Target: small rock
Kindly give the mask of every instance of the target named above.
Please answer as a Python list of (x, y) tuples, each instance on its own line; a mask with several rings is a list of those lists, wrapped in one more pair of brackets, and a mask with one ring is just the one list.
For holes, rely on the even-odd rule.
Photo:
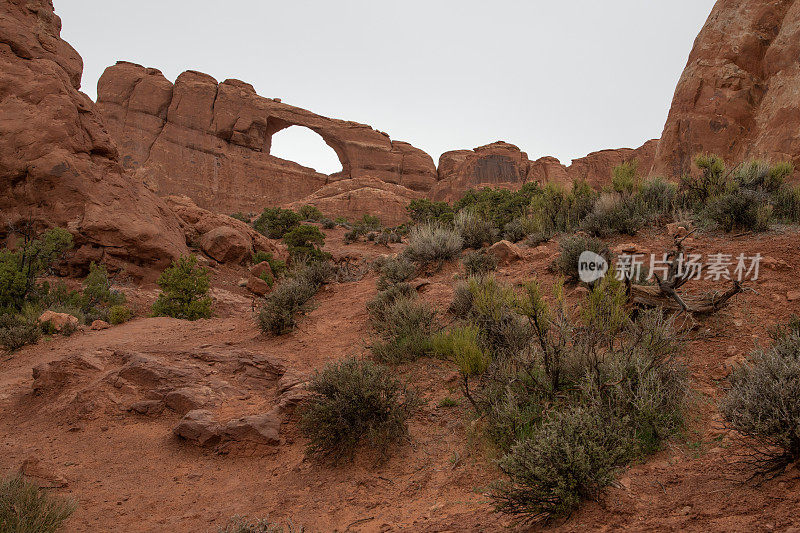
[(41, 314), (38, 320), (41, 324), (50, 323), (54, 330), (60, 332), (65, 327), (70, 327), (77, 328), (78, 324), (78, 318), (72, 315), (64, 313), (59, 313), (48, 310)]
[(223, 427), (215, 420), (213, 413), (207, 410), (194, 410), (187, 413), (179, 422), (177, 426), (173, 429), (173, 433), (177, 436), (200, 446), (212, 446), (218, 443), (221, 439)]
[(507, 264), (522, 259), (523, 255), (518, 247), (509, 241), (505, 240), (502, 240), (489, 247), (488, 253), (495, 255), (501, 264)]
[(242, 261), (244, 257), (252, 253), (252, 244), (248, 236), (237, 230), (227, 226), (219, 226), (207, 232), (200, 237), (199, 242), (200, 248), (210, 257), (221, 263), (238, 263)]
[(150, 416), (156, 416), (162, 412), (164, 408), (164, 402), (157, 400), (145, 400), (132, 403), (127, 410), (140, 414)]
[(242, 278), (238, 281), (237, 285), (240, 287), (246, 287), (247, 285), (247, 278)]
[(102, 320), (96, 320), (94, 321), (93, 321), (90, 327), (91, 330), (102, 330), (110, 328), (111, 326), (109, 323)]
[(614, 255), (629, 254), (635, 254), (639, 252), (635, 243), (622, 243), (613, 248), (612, 251)]
[(173, 390), (166, 394), (164, 398), (164, 403), (171, 409), (181, 415), (183, 415), (191, 411), (199, 409), (209, 404), (212, 396), (212, 392), (210, 388), (206, 386), (200, 386), (196, 387), (185, 387)]
[(800, 291), (794, 290), (792, 291), (788, 291), (786, 294), (788, 301), (795, 301), (800, 299)]
[(280, 443), (278, 435), (281, 421), (277, 414), (272, 411), (261, 415), (254, 415), (232, 420), (225, 425), (224, 432), (225, 437), (234, 441), (248, 441), (261, 444), (276, 445)]
[(252, 266), (250, 269), (250, 273), (254, 276), (258, 278), (263, 278), (266, 273), (271, 277), (274, 277), (272, 270), (268, 261), (264, 261)]
[(246, 285), (247, 289), (254, 294), (260, 296), (264, 296), (270, 292), (271, 288), (267, 282), (257, 277), (250, 275), (247, 280)]

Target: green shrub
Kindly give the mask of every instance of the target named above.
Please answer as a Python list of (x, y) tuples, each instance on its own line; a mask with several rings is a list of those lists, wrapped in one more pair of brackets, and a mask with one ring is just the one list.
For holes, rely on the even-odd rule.
[(335, 228), (336, 227), (336, 223), (332, 220), (329, 218), (324, 218), (319, 222), (321, 222), (323, 229), (325, 229), (330, 230)]
[(323, 220), (324, 216), (320, 210), (317, 207), (309, 205), (303, 205), (296, 211), (302, 220), (312, 222), (318, 222)]
[(738, 188), (711, 199), (703, 213), (704, 218), (718, 225), (726, 232), (737, 230), (764, 231), (768, 230), (772, 216), (772, 207), (762, 193), (746, 189)]
[(633, 194), (638, 188), (639, 183), (638, 172), (638, 162), (635, 160), (626, 162), (616, 166), (612, 170), (612, 188), (618, 193), (629, 196)]
[(293, 275), (280, 282), (271, 293), (267, 295), (265, 302), (258, 315), (258, 322), (261, 329), (264, 333), (271, 333), (275, 335), (281, 335), (292, 331), (296, 325), (296, 314), (307, 309), (307, 302), (316, 294), (320, 287), (333, 276), (333, 268), (327, 262), (315, 261), (300, 266)]
[(413, 227), (409, 234), (407, 246), (403, 253), (409, 260), (423, 264), (450, 260), (458, 256), (462, 250), (463, 242), (461, 235), (455, 230), (443, 226), (423, 224)]
[(207, 295), (210, 285), (207, 268), (197, 266), (197, 258), (192, 254), (191, 256), (182, 256), (161, 274), (157, 283), (162, 290), (152, 308), (153, 316), (167, 316), (180, 319), (195, 320), (202, 318), (210, 318), (212, 299)]
[(730, 376), (730, 388), (719, 407), (727, 423), (741, 434), (749, 438), (751, 450), (751, 461), (757, 467), (756, 474), (772, 474), (780, 472), (784, 467), (800, 458), (800, 397), (797, 393), (800, 388), (800, 333), (795, 325), (777, 333), (772, 347), (754, 352), (747, 362), (734, 370)]
[(673, 184), (659, 177), (642, 182), (638, 192), (638, 198), (642, 211), (648, 219), (656, 219), (669, 216), (673, 213), (677, 205), (677, 187)]
[(542, 191), (536, 183), (526, 183), (517, 191), (487, 188), (469, 190), (455, 203), (454, 208), (456, 212), (466, 210), (474, 214), (480, 219), (491, 223), (494, 228), (503, 228), (514, 219), (526, 216), (529, 211), (529, 207), (533, 198)]
[(775, 218), (785, 223), (796, 223), (800, 222), (800, 186), (783, 186), (776, 194), (774, 211), (773, 211)]
[(118, 325), (123, 323), (129, 320), (133, 317), (133, 311), (129, 307), (122, 305), (116, 305), (111, 307), (108, 314), (109, 320), (112, 325)]
[(319, 261), (327, 259), (330, 255), (321, 250), (325, 242), (325, 235), (315, 226), (307, 225), (303, 224), (296, 227), (284, 235), (283, 239), (293, 260), (300, 261)]
[(407, 421), (413, 413), (418, 403), (415, 395), (396, 379), (388, 368), (366, 361), (349, 358), (342, 361), (331, 363), (313, 376), (308, 387), (311, 396), (301, 416), (300, 429), (303, 435), (309, 439), (307, 451), (310, 456), (329, 457), (334, 460), (352, 458), (357, 446), (363, 442), (385, 457), (391, 445), (408, 437)]
[(23, 346), (36, 343), (41, 336), (42, 330), (36, 318), (26, 319), (19, 315), (7, 313), (5, 314), (0, 314), (0, 345), (4, 346), (8, 351), (15, 351)]
[(464, 248), (473, 248), (478, 249), (482, 247), (486, 244), (491, 245), (499, 239), (499, 231), (492, 221), (484, 218), (476, 212), (468, 209), (465, 209), (458, 212), (454, 219), (454, 225), (456, 230), (461, 236)]
[(641, 209), (641, 205), (636, 198), (629, 196), (621, 196), (617, 194), (605, 194), (600, 196), (596, 202), (592, 212), (587, 215), (581, 224), (581, 228), (592, 235), (601, 236), (609, 236), (617, 233), (629, 235), (634, 235), (646, 224), (647, 220)]
[(586, 216), (592, 211), (597, 195), (589, 185), (582, 181), (576, 181), (569, 192), (557, 184), (548, 184), (540, 192), (531, 199), (529, 210), (531, 214), (532, 226), (529, 232), (541, 234), (545, 239), (557, 232), (570, 232), (575, 230)]
[(36, 484), (19, 477), (10, 477), (0, 481), (0, 531), (19, 533), (53, 533), (61, 529), (63, 524), (75, 510), (75, 504), (62, 498), (50, 495), (47, 491), (39, 488)]
[(417, 269), (416, 265), (402, 256), (386, 259), (379, 267), (380, 275), (379, 279), (377, 283), (378, 290), (384, 290), (390, 286), (403, 282), (409, 281), (415, 277)]
[(610, 263), (611, 259), (611, 253), (606, 245), (599, 239), (592, 237), (588, 237), (581, 235), (574, 235), (562, 239), (560, 243), (560, 253), (553, 265), (556, 271), (572, 280), (579, 280), (578, 268), (580, 255), (585, 251), (591, 251), (603, 257)]
[(535, 429), (530, 437), (519, 441), (499, 460), (499, 467), (510, 477), (510, 483), (503, 485), (494, 495), (498, 510), (519, 516), (527, 521), (546, 520), (552, 517), (568, 515), (583, 499), (596, 497), (601, 489), (613, 481), (616, 469), (629, 459), (624, 426), (598, 409), (578, 407), (555, 412), (542, 424)]
[(393, 300), (389, 302), (382, 308), (373, 307), (377, 311), (371, 315), (371, 323), (379, 338), (371, 344), (372, 353), (378, 361), (396, 364), (409, 361), (413, 361), (430, 353), (431, 349), (431, 336), (435, 327), (435, 312), (426, 304), (419, 302), (415, 294), (408, 296), (398, 294)]
[(728, 190), (730, 182), (724, 161), (720, 157), (709, 155), (702, 155), (695, 158), (695, 164), (701, 171), (701, 175), (696, 177), (690, 176), (681, 177), (679, 188), (680, 203), (682, 207), (692, 209), (704, 207), (710, 199), (723, 194)]
[(0, 250), (0, 309), (20, 310), (26, 302), (37, 299), (42, 291), (41, 286), (36, 283), (36, 278), (44, 273), (73, 246), (72, 235), (66, 230), (59, 228), (53, 228), (35, 238), (32, 231), (25, 231), (20, 235), (21, 241), (19, 248), (13, 251), (6, 249)]
[(435, 356), (454, 362), (462, 376), (462, 383), (464, 394), (475, 407), (476, 403), (470, 389), (468, 380), (472, 377), (482, 375), (486, 370), (490, 362), (490, 357), (483, 350), (480, 345), (478, 327), (473, 325), (466, 325), (449, 329), (435, 334), (432, 339), (432, 351)]
[(445, 202), (435, 202), (428, 199), (416, 199), (411, 201), (407, 207), (408, 214), (412, 221), (416, 223), (433, 223), (446, 224), (452, 222), (455, 213), (450, 205)]
[(467, 276), (478, 276), (485, 275), (492, 271), (496, 270), (498, 265), (498, 259), (496, 255), (490, 253), (486, 253), (478, 251), (469, 251), (462, 257), (462, 263)]
[(263, 212), (252, 224), (255, 230), (271, 238), (275, 239), (282, 238), (287, 233), (298, 226), (303, 219), (301, 215), (290, 210), (279, 208), (266, 208)]

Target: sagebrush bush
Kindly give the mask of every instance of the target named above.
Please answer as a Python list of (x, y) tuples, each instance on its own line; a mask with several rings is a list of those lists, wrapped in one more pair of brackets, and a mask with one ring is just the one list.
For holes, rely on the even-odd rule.
[(403, 256), (398, 256), (383, 261), (379, 268), (380, 276), (377, 285), (378, 291), (387, 289), (389, 286), (408, 281), (415, 277), (417, 270), (417, 266)]
[(462, 257), (462, 264), (467, 276), (476, 276), (485, 275), (492, 271), (496, 270), (498, 265), (498, 259), (496, 255), (490, 253), (486, 253), (478, 251), (469, 251)]
[(303, 221), (317, 222), (321, 221), (325, 218), (323, 214), (317, 207), (310, 205), (303, 205), (298, 208), (297, 213)]
[(644, 181), (641, 185), (638, 192), (638, 200), (645, 215), (649, 220), (670, 217), (677, 207), (677, 186), (659, 177)]
[(51, 495), (45, 490), (41, 489), (34, 483), (17, 476), (0, 480), (0, 531), (12, 533), (53, 533), (61, 529), (62, 525), (74, 511), (76, 507), (74, 503), (61, 497)]
[(519, 516), (528, 521), (547, 519), (568, 514), (585, 498), (593, 498), (614, 479), (615, 470), (629, 458), (625, 430), (621, 423), (597, 409), (577, 407), (554, 412), (545, 422), (535, 429), (530, 437), (517, 441), (498, 463), (510, 479), (509, 483), (501, 486), (494, 495), (498, 510)]
[(316, 294), (320, 287), (328, 281), (334, 274), (333, 268), (329, 263), (320, 261), (313, 261), (306, 264), (301, 264), (293, 273), (278, 284), (271, 293), (266, 296), (264, 304), (259, 312), (257, 319), (262, 332), (277, 335), (281, 335), (292, 331), (296, 325), (296, 313), (306, 310), (308, 301)]
[(641, 209), (640, 204), (635, 197), (613, 193), (607, 193), (600, 196), (596, 202), (591, 212), (584, 219), (581, 224), (581, 228), (592, 235), (601, 236), (609, 236), (617, 233), (629, 235), (635, 235), (645, 224), (647, 220)]
[(586, 183), (582, 181), (575, 181), (570, 191), (566, 191), (563, 187), (552, 183), (546, 185), (541, 191), (532, 198), (529, 208), (532, 222), (531, 233), (537, 233), (545, 240), (557, 232), (570, 232), (577, 228), (585, 217), (591, 212), (597, 196), (593, 189)]
[(118, 325), (123, 323), (129, 320), (133, 317), (133, 311), (126, 306), (122, 305), (115, 305), (109, 309), (108, 317), (109, 321), (112, 325)]
[(493, 221), (485, 218), (473, 210), (467, 209), (463, 209), (456, 214), (454, 221), (454, 226), (456, 230), (461, 236), (464, 248), (471, 248), (478, 249), (486, 245), (490, 245), (499, 240), (499, 231)]
[(417, 396), (393, 376), (393, 372), (387, 368), (368, 361), (349, 358), (338, 362), (330, 363), (312, 377), (308, 389), (311, 395), (301, 415), (300, 426), (301, 433), (309, 440), (307, 450), (309, 455), (339, 460), (352, 458), (355, 451), (362, 442), (385, 457), (391, 445), (408, 437), (407, 421), (418, 405)]
[(772, 207), (763, 193), (741, 188), (737, 188), (731, 191), (711, 199), (703, 213), (703, 217), (719, 226), (726, 232), (737, 230), (764, 231), (768, 230), (772, 216)]
[(195, 320), (202, 318), (210, 318), (212, 301), (211, 297), (207, 295), (210, 285), (207, 268), (198, 266), (196, 255), (181, 256), (159, 276), (157, 283), (161, 290), (157, 300), (152, 307), (153, 316), (167, 316), (180, 319)]
[(411, 295), (395, 294), (392, 300), (380, 307), (376, 306), (368, 306), (371, 313), (371, 325), (379, 337), (370, 346), (372, 352), (377, 361), (395, 364), (404, 362), (413, 361), (430, 353), (432, 345), (431, 336), (435, 328), (435, 311), (417, 298), (415, 293)]
[(253, 223), (254, 229), (270, 238), (277, 239), (281, 238), (287, 233), (298, 226), (304, 217), (293, 211), (280, 208), (266, 208), (258, 218)]
[(330, 230), (335, 228), (336, 224), (332, 219), (328, 218), (323, 218), (320, 222), (323, 228), (323, 229), (327, 229)]
[(570, 279), (575, 280), (579, 279), (579, 273), (578, 271), (580, 255), (585, 251), (591, 251), (605, 258), (610, 264), (611, 258), (611, 253), (606, 245), (600, 240), (596, 238), (579, 235), (574, 235), (562, 239), (560, 243), (560, 252), (553, 264), (555, 270)]
[(796, 326), (777, 333), (773, 346), (765, 350), (756, 351), (747, 362), (735, 369), (730, 376), (730, 388), (720, 405), (720, 409), (726, 421), (731, 427), (750, 439), (752, 450), (752, 461), (757, 468), (756, 473), (769, 474), (780, 472), (786, 465), (800, 459), (800, 363), (800, 334)]
[(443, 226), (437, 225), (423, 224), (413, 227), (409, 233), (407, 246), (403, 253), (405, 257), (412, 261), (423, 264), (450, 260), (460, 255), (463, 245), (463, 240), (461, 236), (456, 230)]
[(19, 315), (8, 313), (0, 314), (0, 345), (4, 346), (8, 351), (15, 351), (26, 345), (35, 344), (40, 338), (42, 333), (41, 328), (36, 318), (27, 319)]

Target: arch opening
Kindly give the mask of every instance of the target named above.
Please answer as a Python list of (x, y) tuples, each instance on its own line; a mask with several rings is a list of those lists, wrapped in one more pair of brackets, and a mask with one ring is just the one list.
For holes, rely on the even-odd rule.
[(342, 172), (345, 166), (336, 151), (326, 143), (322, 136), (313, 130), (304, 126), (290, 125), (273, 134), (269, 146), (269, 154), (313, 169), (318, 172), (329, 175)]

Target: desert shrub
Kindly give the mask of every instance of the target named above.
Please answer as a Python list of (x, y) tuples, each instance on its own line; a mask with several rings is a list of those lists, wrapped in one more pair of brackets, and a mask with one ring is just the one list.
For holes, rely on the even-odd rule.
[(797, 393), (800, 388), (800, 334), (797, 328), (791, 326), (777, 332), (770, 348), (754, 352), (747, 362), (735, 369), (730, 376), (730, 388), (720, 405), (720, 409), (727, 423), (741, 434), (749, 438), (751, 449), (750, 461), (756, 468), (756, 474), (772, 475), (781, 471), (784, 467), (800, 458), (800, 397)]
[(537, 221), (532, 218), (525, 218), (521, 217), (513, 220), (507, 224), (503, 229), (503, 239), (516, 243), (523, 240), (530, 234), (538, 231), (539, 226)]
[(775, 193), (775, 204), (773, 213), (777, 220), (787, 223), (796, 223), (800, 222), (800, 186), (784, 186)]
[(324, 220), (324, 216), (320, 210), (316, 207), (311, 205), (303, 205), (298, 208), (297, 212), (301, 219), (305, 221), (314, 222), (318, 222)]
[(482, 375), (486, 370), (490, 362), (490, 356), (486, 354), (480, 345), (478, 327), (474, 325), (466, 325), (464, 326), (457, 326), (445, 331), (435, 334), (432, 339), (432, 353), (437, 357), (453, 361), (461, 374), (463, 391), (468, 400), (477, 408), (475, 400), (470, 390), (470, 378)]
[(266, 208), (258, 218), (253, 222), (253, 226), (256, 231), (274, 239), (282, 238), (287, 233), (297, 227), (303, 219), (301, 215), (293, 211), (280, 208)]
[(379, 291), (374, 298), (367, 303), (367, 307), (371, 320), (380, 323), (388, 321), (388, 311), (397, 299), (401, 297), (411, 298), (417, 293), (409, 283), (397, 283), (388, 287), (384, 290)]
[(496, 255), (490, 253), (486, 253), (478, 251), (469, 251), (462, 257), (462, 263), (467, 276), (478, 276), (485, 275), (492, 271), (496, 270), (498, 263), (498, 259)]
[(532, 224), (529, 233), (536, 233), (546, 238), (557, 232), (570, 232), (577, 228), (582, 220), (591, 212), (597, 196), (593, 189), (586, 183), (582, 181), (575, 181), (570, 192), (555, 184), (548, 184), (537, 194), (532, 198), (529, 208)]
[(230, 217), (248, 224), (250, 223), (250, 217), (240, 211), (231, 214)]
[(486, 244), (492, 244), (499, 239), (499, 232), (493, 221), (484, 218), (475, 211), (468, 209), (463, 209), (455, 215), (454, 222), (454, 226), (456, 230), (461, 236), (464, 248), (473, 248), (478, 249), (482, 247)]
[(41, 328), (36, 318), (31, 319), (27, 319), (22, 316), (9, 313), (4, 314), (0, 314), (0, 344), (10, 351), (15, 351), (23, 346), (37, 343), (41, 335)]
[(650, 219), (655, 219), (671, 215), (676, 208), (677, 194), (677, 187), (673, 184), (659, 177), (644, 181), (640, 186), (637, 194), (637, 198), (644, 214)]
[(455, 230), (447, 227), (438, 225), (423, 224), (413, 227), (409, 234), (407, 246), (403, 253), (409, 260), (423, 264), (450, 260), (458, 256), (462, 250), (463, 242), (461, 235)]
[[(497, 508), (526, 520), (540, 520), (569, 513), (583, 498), (593, 496), (611, 481), (615, 469), (635, 458), (658, 449), (664, 440), (682, 428), (688, 387), (686, 369), (680, 359), (681, 347), (670, 320), (655, 312), (639, 313), (635, 322), (627, 311), (624, 285), (613, 276), (605, 276), (588, 294), (578, 315), (568, 310), (561, 284), (555, 285), (551, 304), (543, 296), (536, 281), (525, 281), (517, 291), (490, 278), (468, 280), (463, 289), (467, 328), (460, 332), (459, 350), (481, 364), (460, 369), (478, 376), (470, 392), (469, 380), (465, 380), (464, 391), (485, 422), (486, 433), (504, 453), (499, 463), (508, 478), (493, 495)], [(454, 341), (442, 333), (434, 337), (434, 353), (447, 353)], [(512, 336), (497, 326), (521, 324), (528, 326)], [(478, 358), (472, 340), (484, 357)]]
[(431, 336), (435, 328), (436, 312), (426, 304), (419, 301), (415, 294), (405, 295), (395, 293), (395, 297), (387, 302), (382, 307), (368, 306), (369, 311), (376, 310), (371, 315), (371, 325), (379, 337), (369, 346), (374, 356), (378, 361), (395, 364), (415, 360), (427, 355), (431, 350)]
[(606, 245), (600, 240), (596, 238), (579, 235), (574, 235), (562, 239), (560, 243), (560, 252), (553, 264), (555, 270), (569, 279), (574, 280), (580, 279), (578, 271), (580, 255), (585, 251), (591, 251), (603, 257), (610, 262), (611, 258), (611, 253)]
[(0, 249), (0, 309), (20, 310), (26, 302), (37, 299), (42, 291), (42, 287), (36, 283), (37, 277), (44, 273), (73, 246), (72, 235), (66, 230), (59, 228), (53, 228), (36, 237), (32, 230), (26, 229), (20, 233), (21, 242), (16, 250)]
[(323, 218), (320, 222), (324, 230), (325, 229), (330, 230), (335, 228), (336, 227), (336, 223), (332, 220), (329, 218)]
[(704, 218), (716, 224), (726, 232), (738, 230), (765, 231), (769, 229), (772, 212), (772, 207), (762, 193), (742, 188), (737, 188), (731, 191), (711, 199), (703, 213)]
[(251, 520), (241, 516), (233, 516), (228, 521), (224, 527), (218, 529), (218, 533), (305, 533), (305, 528), (301, 526), (297, 526), (290, 522), (283, 524), (278, 522), (274, 522), (266, 518)]
[(342, 361), (330, 363), (312, 377), (308, 389), (311, 395), (301, 416), (300, 429), (303, 435), (309, 439), (307, 450), (309, 455), (329, 458), (336, 460), (351, 458), (360, 443), (365, 443), (385, 457), (391, 445), (408, 437), (407, 420), (413, 413), (418, 403), (415, 395), (393, 376), (393, 372), (387, 368), (371, 362), (349, 358)]
[(721, 195), (729, 189), (729, 182), (727, 170), (724, 162), (721, 158), (711, 155), (702, 155), (695, 158), (695, 164), (701, 171), (700, 176), (682, 176), (679, 186), (679, 201), (682, 207), (692, 209), (704, 206), (709, 199)]
[(109, 320), (109, 309), (114, 306), (121, 306), (127, 300), (124, 294), (113, 289), (113, 283), (109, 278), (105, 265), (97, 265), (93, 261), (90, 265), (90, 272), (84, 280), (82, 293), (79, 298), (79, 306), (83, 316), (82, 322), (89, 324), (95, 320)]
[(482, 220), (490, 222), (496, 228), (503, 228), (515, 218), (523, 217), (528, 214), (531, 201), (541, 190), (536, 183), (527, 183), (517, 191), (511, 191), (504, 189), (481, 188), (477, 190), (473, 189), (466, 192), (454, 205), (454, 210), (458, 212), (466, 209), (478, 216)]
[(50, 494), (33, 483), (26, 480), (21, 477), (11, 477), (0, 480), (0, 531), (19, 533), (53, 533), (59, 530), (75, 509), (75, 504), (70, 501)]
[(634, 197), (621, 195), (614, 193), (607, 193), (600, 196), (596, 202), (591, 213), (586, 216), (581, 224), (581, 228), (592, 235), (601, 236), (609, 236), (615, 233), (633, 235), (646, 224), (647, 220), (640, 207), (640, 203)]
[(411, 201), (407, 207), (408, 214), (412, 221), (416, 223), (447, 223), (452, 222), (455, 213), (451, 205), (445, 202), (435, 202), (428, 199), (416, 199)]
[(375, 243), (379, 245), (385, 246), (389, 246), (388, 245), (390, 241), (390, 233), (384, 231), (377, 235), (375, 239)]
[(325, 235), (315, 226), (303, 224), (298, 226), (286, 233), (283, 237), (283, 241), (287, 246), (289, 253), (293, 260), (298, 261), (319, 261), (327, 259), (330, 255), (321, 250), (325, 242)]
[(108, 314), (109, 322), (113, 325), (118, 325), (123, 323), (129, 320), (133, 317), (133, 311), (128, 307), (124, 305), (115, 305), (110, 308)]
[(153, 316), (167, 316), (180, 319), (195, 320), (202, 318), (210, 318), (212, 299), (207, 295), (210, 285), (207, 268), (197, 266), (197, 258), (193, 255), (188, 256), (182, 256), (177, 260), (173, 261), (171, 266), (162, 273), (157, 281), (161, 291), (156, 301), (152, 307)]
[(498, 510), (523, 517), (530, 521), (565, 515), (572, 511), (583, 499), (595, 497), (601, 489), (613, 481), (616, 469), (628, 459), (625, 430), (618, 421), (596, 409), (578, 407), (555, 412), (542, 424), (535, 429), (530, 437), (516, 442), (497, 464), (510, 477), (510, 483), (503, 485), (494, 495)]
[(409, 281), (415, 277), (417, 269), (416, 265), (403, 256), (399, 256), (388, 259), (382, 263), (379, 269), (380, 275), (379, 279), (377, 283), (378, 290), (384, 290), (390, 286), (399, 283)]
[(638, 170), (638, 162), (635, 160), (626, 162), (616, 166), (612, 170), (612, 178), (611, 182), (613, 190), (624, 195), (630, 196), (638, 189), (639, 181), (637, 170)]
[(771, 194), (777, 193), (784, 186), (786, 178), (790, 176), (795, 169), (791, 163), (786, 162), (770, 165), (762, 161), (754, 160), (745, 163), (736, 168), (733, 174), (733, 180), (735, 184), (742, 188), (755, 191), (760, 191)]
[(267, 295), (265, 302), (258, 315), (258, 322), (261, 329), (264, 333), (271, 333), (275, 335), (280, 335), (290, 332), (296, 325), (296, 314), (307, 309), (307, 303), (316, 294), (320, 287), (333, 276), (333, 268), (328, 262), (314, 261), (299, 266), (291, 275), (278, 284), (272, 292)]

